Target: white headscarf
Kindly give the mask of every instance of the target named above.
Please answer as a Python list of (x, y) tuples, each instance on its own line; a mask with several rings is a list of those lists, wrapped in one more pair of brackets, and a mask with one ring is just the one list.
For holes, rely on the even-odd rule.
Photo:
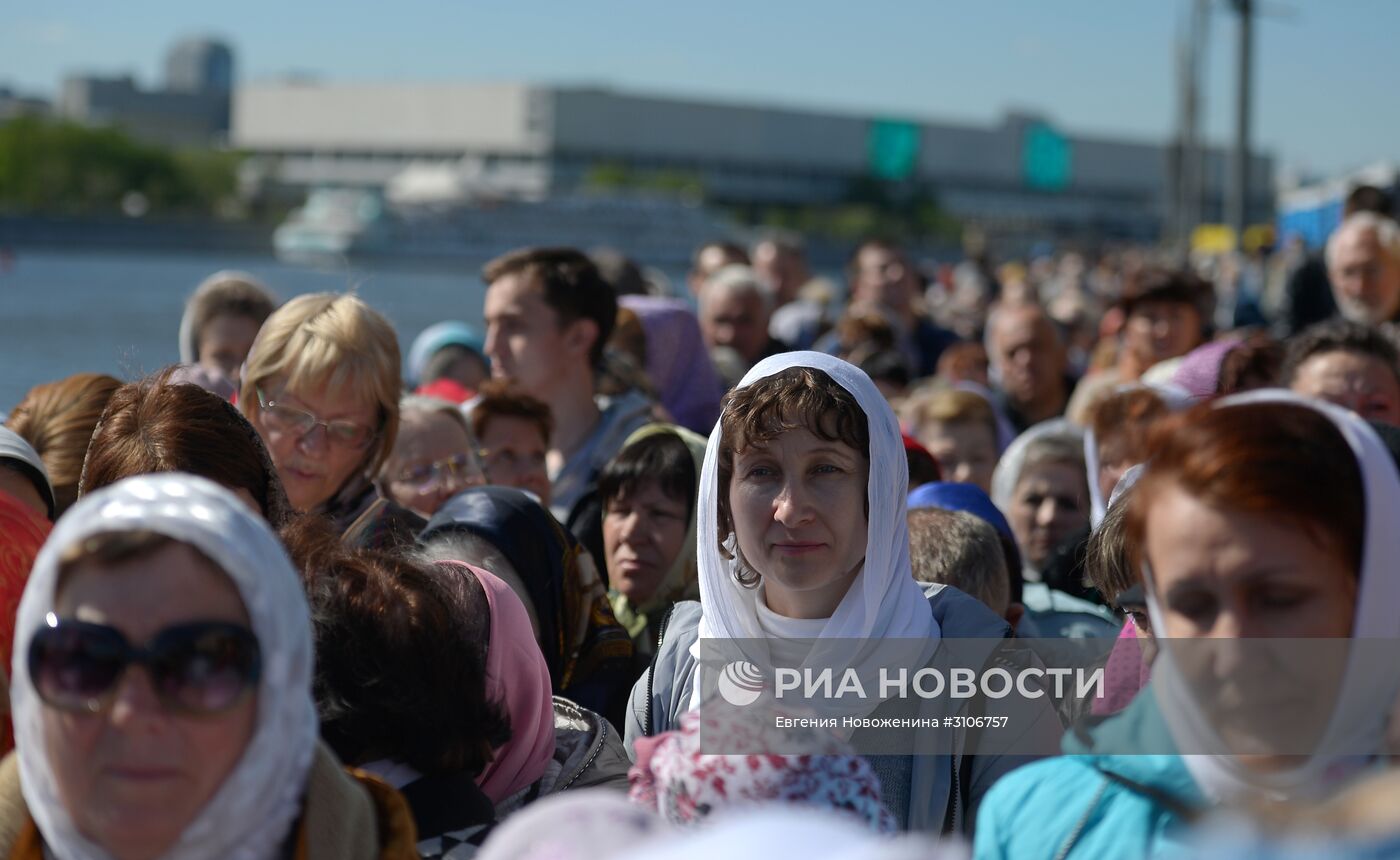
[(43, 708), (27, 670), (28, 643), (54, 605), (60, 558), (74, 544), (101, 533), (149, 530), (195, 547), (220, 567), (238, 589), (261, 649), (262, 661), (255, 730), (239, 762), (167, 855), (187, 860), (269, 860), (277, 856), (299, 813), (319, 731), (311, 690), (313, 661), (310, 615), (300, 580), (281, 545), (266, 523), (229, 491), (205, 479), (177, 472), (133, 476), (84, 497), (61, 519), (36, 560), (18, 611), (12, 669), (11, 697), (23, 796), (47, 846), (58, 860), (109, 860), (106, 852), (80, 834), (60, 798), (44, 741)]
[[(1393, 525), (1400, 514), (1400, 474), (1388, 449), (1370, 426), (1355, 414), (1329, 403), (1299, 396), (1284, 390), (1260, 390), (1217, 400), (1216, 409), (1263, 403), (1294, 404), (1319, 412), (1337, 428), (1356, 458), (1365, 494), (1365, 529), (1352, 639), (1400, 639), (1400, 530)], [(1387, 720), (1400, 685), (1400, 673), (1384, 679), (1362, 671), (1363, 655), (1352, 649), (1336, 705), (1319, 748), (1325, 752), (1310, 757), (1299, 768), (1265, 777), (1247, 771), (1232, 755), (1183, 755), (1195, 781), (1209, 798), (1231, 799), (1262, 791), (1294, 797), (1330, 789), (1328, 776), (1357, 756), (1325, 753), (1343, 746), (1349, 751), (1366, 750), (1383, 751)], [(1153, 666), (1153, 686), (1178, 750), (1220, 749), (1224, 747), (1173, 657), (1170, 639), (1159, 639), (1166, 644)], [(1162, 638), (1166, 629), (1163, 611), (1151, 586), (1151, 568), (1144, 564), (1148, 609), (1154, 628)]]
[[(628, 860), (709, 860), (714, 857), (729, 860), (764, 860), (775, 857), (801, 857), (810, 860), (963, 860), (971, 856), (965, 844), (957, 840), (936, 840), (927, 834), (878, 835), (843, 818), (798, 805), (772, 804), (715, 816), (705, 827), (668, 832), (637, 843), (623, 855)], [(541, 860), (548, 855), (525, 855), (526, 860)]]
[(1016, 487), (1020, 480), (1028, 453), (1032, 444), (1044, 439), (1060, 437), (1075, 445), (1081, 445), (1085, 432), (1066, 418), (1054, 418), (1039, 423), (1029, 428), (1017, 437), (1001, 456), (993, 472), (990, 495), (994, 504), (1005, 514), (1010, 510)]
[[(752, 368), (739, 383), (739, 389), (793, 367), (819, 369), (852, 395), (867, 417), (869, 432), (868, 535), (864, 566), (820, 634), (822, 639), (927, 639), (929, 657), (936, 646), (940, 631), (926, 597), (911, 573), (906, 513), (908, 475), (906, 454), (896, 416), (866, 374), (849, 363), (819, 352), (788, 352), (765, 359)], [(762, 640), (766, 637), (757, 614), (758, 589), (742, 587), (736, 579), (737, 560), (723, 558), (715, 541), (717, 530), (718, 462), (723, 418), (710, 434), (700, 481), (698, 512), (698, 560), (702, 617), (699, 627), (700, 639)], [(872, 648), (861, 648), (858, 660), (875, 660)], [(845, 667), (824, 661), (839, 677)], [(761, 662), (768, 655), (756, 655)]]

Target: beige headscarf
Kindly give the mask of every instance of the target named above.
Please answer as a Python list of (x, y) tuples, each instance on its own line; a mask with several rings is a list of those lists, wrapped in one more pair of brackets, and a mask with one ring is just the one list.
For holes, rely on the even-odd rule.
[[(609, 590), (609, 598), (616, 617), (634, 640), (644, 632), (649, 622), (649, 616), (661, 612), (678, 601), (699, 599), (699, 591), (696, 543), (697, 506), (693, 499), (686, 537), (681, 549), (669, 570), (665, 574), (652, 597), (639, 607), (635, 607), (625, 596), (614, 590)], [(703, 466), (707, 440), (698, 434), (679, 426), (666, 424), (650, 424), (635, 431), (624, 443), (622, 451), (646, 438), (664, 433), (674, 434), (686, 445), (694, 463), (697, 488)]]

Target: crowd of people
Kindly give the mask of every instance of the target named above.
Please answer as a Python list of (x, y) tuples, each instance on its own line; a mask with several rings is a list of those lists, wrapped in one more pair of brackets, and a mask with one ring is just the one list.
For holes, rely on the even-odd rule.
[[(1362, 653), (1400, 635), (1400, 232), (1383, 193), (1361, 188), (1323, 253), (1174, 265), (1137, 250), (928, 266), (886, 240), (860, 244), (839, 285), (812, 273), (800, 243), (784, 236), (697, 248), (685, 295), (666, 295), (634, 266), (563, 247), (519, 249), (484, 266), (485, 301), (423, 331), (404, 353), (391, 322), (353, 293), (279, 297), (250, 273), (221, 271), (194, 289), (178, 334), (181, 364), (129, 382), (95, 372), (36, 383), (0, 428), (0, 631), (9, 704), (0, 765), (0, 853), (15, 858), (341, 858), (864, 857), (1113, 858), (1147, 856), (1385, 856), (1400, 852), (1400, 781), (1387, 766), (1400, 751), (1400, 668)], [(806, 755), (774, 752), (792, 737), (764, 729), (749, 752), (715, 752), (703, 739), (735, 730), (710, 704), (701, 644), (718, 640), (796, 667), (818, 652), (859, 676), (896, 648), (923, 665), (964, 640), (1048, 666), (1064, 646), (1097, 647), (1106, 685), (1086, 701), (1058, 695), (1017, 713), (1019, 750), (997, 748), (973, 725), (1003, 712), (990, 696), (938, 701), (936, 717), (956, 720), (948, 749), (862, 755), (849, 735), (812, 736)], [(1321, 728), (1305, 750), (1272, 744), (1303, 672), (1212, 657), (1213, 687), (1198, 684), (1204, 643), (1317, 639), (1353, 648), (1306, 698)]]

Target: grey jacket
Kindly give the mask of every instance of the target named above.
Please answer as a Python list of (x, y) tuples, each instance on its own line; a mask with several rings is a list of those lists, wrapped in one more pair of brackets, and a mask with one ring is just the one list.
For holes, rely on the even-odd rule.
[(631, 763), (620, 736), (607, 720), (567, 699), (556, 696), (553, 700), (556, 747), (554, 756), (540, 779), (529, 787), (497, 804), (497, 819), (501, 820), (527, 803), (561, 791), (597, 787), (626, 792), (628, 788), (628, 773)]
[[(973, 755), (965, 767), (961, 753), (968, 738), (964, 730), (953, 729), (955, 754), (913, 756), (908, 813), (906, 818), (910, 830), (959, 832), (970, 835), (982, 797), (995, 781), (1014, 768), (1034, 760), (1039, 756)], [(626, 715), (625, 737), (627, 753), (632, 756), (634, 739), (667, 731), (677, 726), (681, 715), (689, 709), (698, 663), (691, 646), (698, 640), (701, 605), (696, 601), (677, 603), (666, 624), (656, 660), (634, 687)], [(955, 588), (935, 585), (925, 591), (944, 639), (986, 639), (988, 658), (1012, 634), (1008, 624), (982, 603)], [(1023, 736), (1026, 748), (1056, 750), (1063, 728), (1048, 697)], [(968, 708), (968, 700), (956, 705), (947, 700), (937, 700), (950, 717)], [(998, 715), (997, 700), (989, 700), (983, 713), (989, 717)]]
[(621, 449), (627, 438), (636, 430), (652, 421), (652, 402), (639, 392), (630, 391), (616, 397), (596, 396), (595, 400), (600, 411), (599, 423), (580, 449), (575, 452), (556, 475), (551, 476), (551, 511), (560, 522), (567, 524), (575, 507), (593, 488), (602, 469)]

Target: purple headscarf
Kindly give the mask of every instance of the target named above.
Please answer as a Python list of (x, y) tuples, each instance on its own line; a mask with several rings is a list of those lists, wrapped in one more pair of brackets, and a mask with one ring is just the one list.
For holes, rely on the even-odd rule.
[(637, 314), (645, 332), (647, 343), (647, 372), (663, 405), (678, 424), (703, 435), (709, 434), (718, 418), (720, 400), (724, 393), (724, 387), (715, 371), (702, 338), (698, 321), (692, 308), (684, 300), (662, 297), (630, 295), (619, 297), (619, 304)]
[(1216, 396), (1219, 391), (1221, 370), (1226, 357), (1232, 350), (1240, 345), (1241, 341), (1237, 338), (1229, 338), (1204, 344), (1194, 349), (1185, 356), (1172, 376), (1171, 382), (1189, 392), (1194, 399), (1206, 399)]

